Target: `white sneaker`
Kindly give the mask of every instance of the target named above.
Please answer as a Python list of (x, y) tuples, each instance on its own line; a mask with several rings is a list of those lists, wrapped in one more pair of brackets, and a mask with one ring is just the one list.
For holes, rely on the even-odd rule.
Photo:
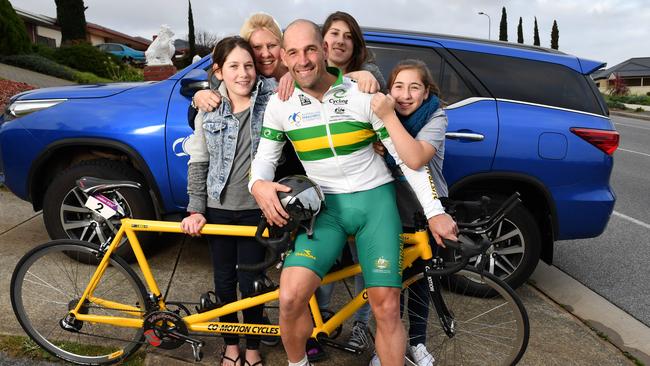
[(370, 345), (370, 341), (368, 335), (367, 325), (364, 323), (355, 320), (351, 333), (351, 335), (348, 341), (348, 345), (364, 350), (368, 349)]
[(370, 361), (369, 366), (381, 366), (380, 360), (379, 359), (376, 353), (374, 353), (372, 359)]
[(426, 348), (424, 344), (419, 344), (415, 346), (409, 346), (409, 350), (413, 358), (413, 361), (419, 366), (433, 366), (435, 360), (433, 356)]

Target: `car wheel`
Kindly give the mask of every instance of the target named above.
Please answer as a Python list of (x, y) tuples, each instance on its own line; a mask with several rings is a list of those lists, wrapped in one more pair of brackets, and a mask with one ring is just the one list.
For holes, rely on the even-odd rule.
[[(503, 221), (483, 236), (490, 240), (493, 244), (487, 251), (484, 258), (475, 257), (470, 259), (469, 266), (478, 266), (479, 262), (484, 266), (484, 270), (489, 272), (503, 280), (514, 289), (523, 284), (530, 276), (536, 267), (540, 257), (541, 249), (541, 235), (537, 224), (533, 216), (524, 205), (519, 204), (510, 211)], [(503, 202), (504, 198), (492, 199), (498, 203), (491, 205), (491, 212), (500, 206), (498, 202)], [(478, 283), (471, 284), (472, 290), (479, 291), (483, 285)], [(484, 218), (476, 218), (475, 222)]]
[[(107, 159), (83, 161), (66, 169), (56, 176), (47, 188), (44, 198), (43, 211), (44, 222), (49, 235), (53, 239), (76, 239), (101, 244), (117, 233), (120, 225), (119, 219), (113, 218), (107, 220), (84, 207), (88, 196), (76, 186), (76, 180), (84, 176), (88, 176), (106, 179), (137, 181), (143, 185), (142, 189), (124, 188), (104, 194), (110, 199), (116, 200), (123, 208), (127, 217), (146, 219), (155, 219), (155, 212), (143, 178), (138, 172), (128, 165)], [(135, 257), (129, 245), (121, 245), (117, 250), (117, 254), (129, 261), (133, 261)], [(155, 236), (150, 233), (139, 233), (138, 239), (143, 248), (148, 247)]]

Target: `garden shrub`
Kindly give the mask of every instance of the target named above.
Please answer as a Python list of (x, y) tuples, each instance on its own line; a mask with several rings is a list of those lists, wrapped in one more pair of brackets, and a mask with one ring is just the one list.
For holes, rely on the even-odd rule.
[(111, 68), (116, 67), (124, 67), (119, 59), (112, 55), (103, 52), (91, 45), (86, 43), (81, 43), (74, 45), (62, 47), (56, 50), (55, 57), (56, 61), (62, 64), (80, 71), (84, 71), (93, 73), (100, 77), (111, 78)]
[(74, 71), (47, 58), (34, 54), (28, 55), (19, 55), (5, 56), (0, 58), (0, 62), (18, 67), (27, 69), (41, 73), (60, 78), (74, 81)]
[(16, 13), (11, 4), (8, 0), (0, 0), (0, 35), (0, 55), (9, 55), (29, 53), (31, 50), (30, 43), (25, 26), (21, 18)]
[(33, 44), (31, 45), (32, 53), (46, 58), (54, 61), (55, 59), (55, 54), (56, 50), (55, 49), (45, 45), (39, 44)]

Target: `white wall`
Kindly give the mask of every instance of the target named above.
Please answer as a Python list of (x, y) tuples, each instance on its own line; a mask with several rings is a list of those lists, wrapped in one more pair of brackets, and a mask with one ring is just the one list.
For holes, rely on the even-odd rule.
[(36, 29), (36, 33), (41, 36), (53, 39), (55, 39), (56, 47), (60, 47), (61, 43), (61, 32), (57, 30), (41, 26), (37, 26)]
[(106, 43), (105, 39), (106, 38), (91, 34), (89, 36), (91, 45), (95, 45), (105, 43)]

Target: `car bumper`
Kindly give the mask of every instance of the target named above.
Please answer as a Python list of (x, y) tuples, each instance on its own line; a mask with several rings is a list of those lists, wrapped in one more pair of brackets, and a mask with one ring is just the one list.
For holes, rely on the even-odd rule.
[(558, 231), (557, 240), (565, 240), (589, 238), (597, 237), (603, 233), (606, 228), (614, 208), (616, 196), (609, 186), (604, 188), (588, 191), (583, 191), (578, 194), (574, 192), (570, 195), (561, 195), (556, 196), (557, 211), (558, 217)]

